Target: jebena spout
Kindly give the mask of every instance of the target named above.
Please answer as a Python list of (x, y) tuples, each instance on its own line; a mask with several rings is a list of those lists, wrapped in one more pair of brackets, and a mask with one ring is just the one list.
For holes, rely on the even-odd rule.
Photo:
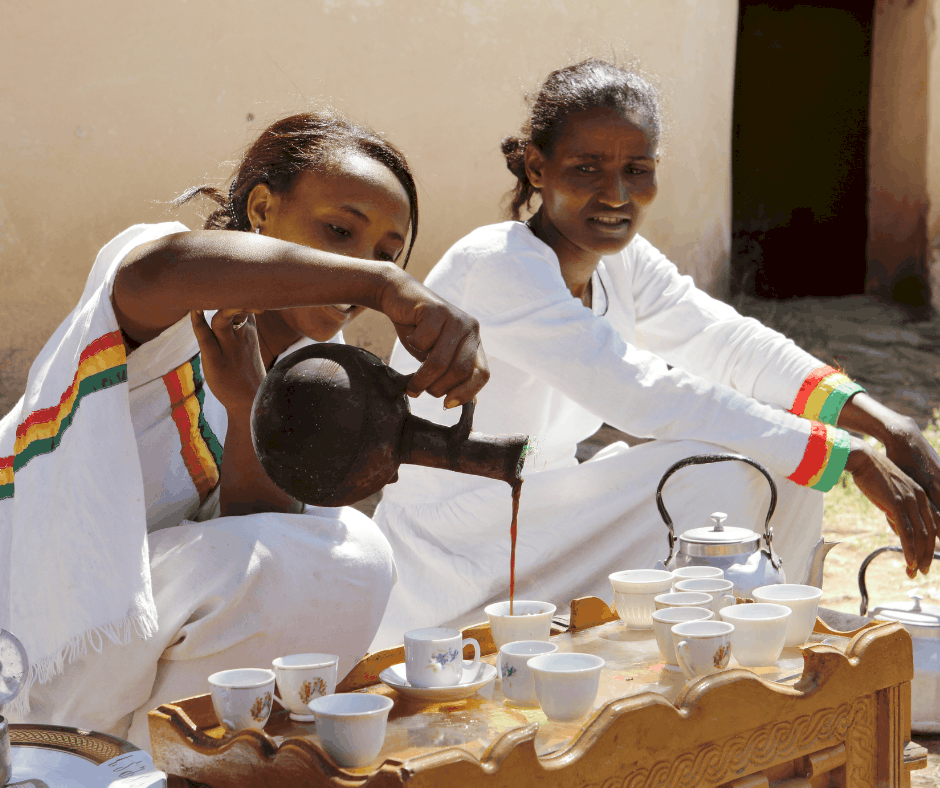
[(470, 426), (474, 406), (470, 402), (459, 423), (453, 427), (443, 427), (410, 414), (406, 417), (399, 454), (399, 462), (438, 468), (500, 480), (512, 485), (519, 479), (529, 446), (528, 436), (518, 434), (493, 436), (471, 431)]
[(818, 541), (814, 547), (808, 563), (805, 575), (801, 582), (804, 585), (810, 585), (822, 589), (823, 585), (823, 570), (825, 558), (830, 550), (842, 542), (827, 542), (823, 536)]

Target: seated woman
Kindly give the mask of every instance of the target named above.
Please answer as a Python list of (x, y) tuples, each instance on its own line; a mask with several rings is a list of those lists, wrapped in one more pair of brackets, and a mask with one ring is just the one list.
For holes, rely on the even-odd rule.
[(202, 187), (183, 197), (207, 192), (222, 204), (199, 232), (177, 223), (134, 226), (102, 247), (78, 304), (48, 342), (31, 368), (25, 395), (0, 424), (0, 625), (21, 638), (31, 659), (30, 688), (8, 712), (14, 720), (63, 724), (111, 732), (149, 749), (146, 712), (161, 703), (207, 691), (206, 676), (219, 669), (268, 665), (276, 656), (300, 652), (337, 653), (341, 678), (365, 652), (381, 619), (396, 572), (388, 542), (368, 518), (352, 509), (305, 509), (267, 480), (251, 445), (249, 412), (260, 381), (278, 357), (314, 340), (328, 341), (367, 306), (390, 317), (406, 347), (427, 363), (409, 385), (412, 395), (427, 391), (454, 406), (474, 397), (488, 376), (475, 321), (434, 295), (395, 264), (408, 259), (417, 233), (418, 208), (414, 180), (401, 152), (373, 132), (327, 112), (288, 117), (270, 126), (246, 152), (227, 195)]
[[(539, 456), (525, 469), (518, 523), (516, 598), (551, 601), (563, 609), (572, 598), (590, 594), (612, 599), (607, 574), (621, 569), (650, 567), (668, 556), (667, 530), (653, 500), (657, 484), (671, 464), (695, 454), (731, 451), (752, 457), (773, 472), (780, 495), (773, 523), (775, 544), (789, 581), (799, 582), (821, 530), (823, 495), (847, 468), (866, 495), (883, 509), (902, 540), (910, 572), (930, 567), (940, 499), (940, 462), (913, 423), (875, 402), (841, 374), (796, 347), (791, 341), (700, 291), (637, 232), (657, 192), (657, 145), (662, 127), (656, 91), (637, 74), (595, 59), (553, 72), (536, 95), (522, 133), (502, 141), (507, 165), (518, 181), (511, 202), (512, 221), (479, 228), (455, 244), (427, 277), (428, 286), (479, 319), (493, 375), (476, 408), (475, 428), (488, 433), (525, 432), (538, 440)], [(374, 518), (391, 542), (400, 574), (373, 649), (401, 642), (403, 632), (415, 626), (464, 625), (484, 620), (483, 606), (508, 597), (510, 496), (508, 484), (403, 465), (398, 483), (388, 487)], [(727, 524), (761, 530), (769, 501), (768, 484), (758, 472), (742, 463), (727, 462), (681, 470), (665, 485), (664, 500), (679, 532), (708, 524), (712, 511), (728, 512)], [(631, 435), (656, 440), (631, 447), (617, 442), (579, 466), (575, 446), (605, 421)], [(876, 436), (888, 448), (886, 458), (844, 429)], [(519, 222), (520, 210), (538, 195), (538, 208), (527, 222)], [(430, 419), (438, 408), (419, 398), (414, 412)], [(413, 368), (397, 346), (391, 364), (404, 372)]]

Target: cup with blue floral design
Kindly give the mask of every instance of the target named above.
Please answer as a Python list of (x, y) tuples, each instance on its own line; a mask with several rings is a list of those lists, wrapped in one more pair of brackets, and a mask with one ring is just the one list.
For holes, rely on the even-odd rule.
[(545, 641), (518, 641), (505, 644), (500, 648), (499, 666), (502, 692), (506, 699), (513, 705), (527, 707), (535, 707), (539, 705), (533, 676), (527, 664), (529, 659), (539, 655), (553, 653), (558, 650), (557, 644)]
[[(478, 641), (472, 638), (463, 639), (459, 630), (445, 627), (431, 627), (412, 630), (405, 633), (404, 642), (406, 678), (411, 685), (417, 687), (448, 687), (475, 681), (480, 669), (480, 649)], [(471, 646), (474, 655), (472, 660), (463, 660), (464, 646)]]

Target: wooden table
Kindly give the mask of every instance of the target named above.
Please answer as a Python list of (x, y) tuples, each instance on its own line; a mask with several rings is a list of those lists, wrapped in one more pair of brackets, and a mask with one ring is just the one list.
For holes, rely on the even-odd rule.
[[(572, 602), (571, 628), (552, 637), (562, 651), (597, 653), (607, 660), (594, 712), (578, 724), (550, 723), (539, 709), (518, 709), (506, 704), (497, 680), (463, 702), (424, 704), (407, 702), (376, 679), (379, 671), (404, 659), (400, 648), (368, 656), (344, 681), (338, 690), (380, 693), (395, 698), (383, 751), (369, 768), (341, 769), (321, 749), (314, 725), (291, 722), (283, 709), (273, 713), (265, 730), (227, 734), (217, 723), (208, 694), (161, 706), (149, 714), (155, 764), (170, 774), (219, 788), (338, 786), (373, 788), (440, 786), (514, 786), (620, 788), (719, 786), (724, 788), (909, 786), (909, 770), (926, 765), (926, 752), (910, 743), (910, 682), (913, 676), (912, 639), (899, 623), (873, 623), (851, 634), (832, 630), (820, 620), (809, 643), (800, 649), (786, 649), (774, 667), (744, 670), (732, 660), (729, 670), (691, 683), (665, 671), (651, 631), (629, 631), (600, 599), (589, 598)], [(476, 636), (491, 663), (496, 657), (487, 626), (465, 629), (465, 636)]]

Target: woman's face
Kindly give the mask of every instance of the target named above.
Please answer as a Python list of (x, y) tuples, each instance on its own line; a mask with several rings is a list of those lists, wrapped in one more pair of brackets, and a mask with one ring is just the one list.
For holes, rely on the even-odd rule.
[(595, 109), (571, 114), (549, 157), (530, 144), (526, 150), (526, 170), (532, 184), (540, 191), (542, 220), (553, 226), (560, 260), (567, 255), (596, 258), (621, 251), (635, 236), (644, 213), (657, 194), (655, 143), (644, 128), (612, 109)]
[[(410, 224), (410, 205), (406, 191), (391, 170), (372, 159), (357, 152), (346, 152), (333, 157), (323, 168), (297, 175), (288, 193), (272, 195), (271, 210), (266, 212), (260, 229), (263, 234), (333, 253), (368, 260), (397, 261), (402, 254)], [(321, 341), (327, 341), (363, 311), (364, 307), (347, 304), (335, 304), (282, 310), (278, 313), (289, 327), (300, 334)]]

